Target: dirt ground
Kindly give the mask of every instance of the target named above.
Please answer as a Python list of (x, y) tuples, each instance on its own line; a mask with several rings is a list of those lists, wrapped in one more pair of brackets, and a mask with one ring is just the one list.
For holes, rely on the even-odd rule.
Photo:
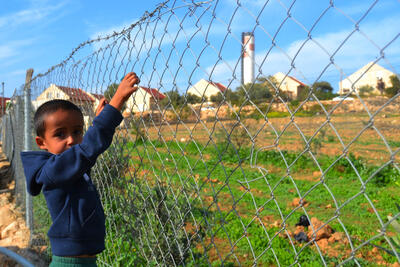
[[(24, 217), (20, 209), (15, 204), (14, 192), (15, 184), (12, 178), (12, 172), (10, 168), (10, 165), (0, 147), (0, 246), (8, 249), (20, 255), (36, 266), (41, 267), (47, 266), (45, 260), (41, 258), (39, 253), (33, 248), (29, 246), (29, 240), (30, 232), (25, 223)], [(0, 253), (0, 262), (1, 267), (8, 267), (21, 266), (12, 259)]]

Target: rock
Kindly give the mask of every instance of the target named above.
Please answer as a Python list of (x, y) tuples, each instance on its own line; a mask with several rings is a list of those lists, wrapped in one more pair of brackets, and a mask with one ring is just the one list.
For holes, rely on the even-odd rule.
[(15, 217), (13, 213), (11, 212), (10, 205), (5, 205), (1, 207), (0, 208), (0, 230), (7, 226), (12, 222), (14, 221), (14, 217)]
[(372, 252), (372, 255), (375, 255), (379, 254), (379, 249), (376, 247), (374, 247), (371, 252)]
[(15, 234), (15, 233), (19, 228), (19, 226), (16, 221), (14, 221), (4, 228), (1, 232), (1, 239), (3, 239), (10, 236)]
[[(313, 239), (315, 236), (315, 240), (318, 241), (318, 240), (330, 238), (333, 232), (331, 227), (323, 222), (318, 220), (318, 219), (314, 217), (312, 218), (311, 219), (311, 223), (312, 227), (309, 227), (308, 236), (309, 239)], [(328, 240), (325, 241), (328, 242)], [(314, 232), (315, 230), (315, 234)]]
[(269, 226), (273, 227), (280, 227), (280, 225), (279, 221), (274, 221), (274, 223)]
[(292, 207), (297, 207), (301, 205), (301, 204), (306, 207), (307, 206), (310, 204), (304, 199), (296, 198), (294, 198), (291, 204)]
[(0, 242), (0, 246), (4, 247), (8, 246), (12, 244), (12, 237), (6, 237), (8, 238), (1, 239)]
[(346, 244), (348, 243), (348, 241), (344, 234), (340, 232), (336, 232), (334, 233), (329, 237), (328, 241), (329, 243), (333, 243), (338, 242)]
[(321, 239), (317, 241), (317, 243), (319, 247), (322, 251), (326, 252), (329, 248), (328, 240), (326, 239)]
[(321, 176), (321, 172), (319, 171), (314, 171), (312, 174), (313, 177), (317, 177)]

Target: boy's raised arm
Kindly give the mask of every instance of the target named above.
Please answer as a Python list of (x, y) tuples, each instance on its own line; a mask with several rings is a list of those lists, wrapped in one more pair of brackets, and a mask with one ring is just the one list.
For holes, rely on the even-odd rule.
[(140, 82), (140, 80), (134, 72), (129, 72), (123, 79), (119, 85), (117, 90), (111, 100), (109, 104), (115, 108), (120, 111), (122, 107), (124, 104), (132, 94), (133, 93), (137, 90), (137, 87), (133, 87)]

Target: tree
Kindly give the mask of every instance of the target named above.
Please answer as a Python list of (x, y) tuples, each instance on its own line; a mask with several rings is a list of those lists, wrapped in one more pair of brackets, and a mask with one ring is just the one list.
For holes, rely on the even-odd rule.
[[(109, 85), (108, 86), (105, 92), (104, 91), (104, 96), (107, 100), (109, 102), (114, 95), (118, 88), (119, 84), (115, 83), (113, 83)], [(121, 111), (122, 110), (123, 112), (126, 108), (126, 102), (122, 107)]]
[(210, 99), (211, 101), (215, 103), (230, 102), (234, 104), (237, 104), (239, 100), (239, 98), (238, 94), (229, 89), (228, 89), (223, 92), (224, 93), (219, 93), (211, 96)]
[(385, 94), (389, 97), (393, 97), (394, 96), (400, 92), (400, 81), (398, 76), (397, 75), (393, 75), (389, 77), (389, 78), (391, 82), (391, 87), (387, 87), (385, 90)]
[(306, 100), (306, 99), (309, 95), (311, 89), (313, 93), (319, 100), (325, 100), (332, 99), (337, 94), (333, 94), (333, 88), (329, 82), (325, 81), (321, 81), (319, 82), (315, 82), (311, 87), (311, 88), (307, 86), (302, 89), (299, 93), (297, 97), (297, 100), (302, 101)]
[(277, 83), (274, 77), (270, 76), (268, 77), (261, 77), (257, 79), (254, 83), (249, 83), (244, 85), (237, 88), (237, 93), (241, 102), (245, 101), (250, 100), (255, 103), (260, 103), (272, 97), (271, 91), (275, 93), (275, 88), (277, 84)]
[(333, 92), (333, 88), (329, 82), (325, 81), (321, 81), (319, 82), (315, 82), (311, 87), (315, 96), (320, 100), (327, 100), (333, 98), (335, 95), (331, 92)]
[(310, 90), (311, 90), (309, 86), (304, 86), (306, 87), (303, 87), (300, 91), (297, 96), (297, 100), (300, 101), (304, 101), (308, 97)]
[(176, 90), (172, 90), (165, 93), (166, 97), (160, 101), (160, 106), (164, 108), (168, 108), (172, 106), (175, 108), (179, 107), (183, 105), (185, 101), (184, 97), (182, 97)]
[(358, 87), (358, 91), (362, 96), (371, 94), (374, 90), (374, 87), (370, 85), (365, 85), (361, 86), (359, 89)]
[(120, 84), (114, 83), (113, 83), (109, 85), (104, 93), (104, 96), (109, 102), (111, 99), (114, 95), (119, 85)]
[(198, 96), (194, 94), (188, 93), (186, 96), (187, 103), (194, 104), (204, 102), (203, 100), (202, 102), (202, 97)]

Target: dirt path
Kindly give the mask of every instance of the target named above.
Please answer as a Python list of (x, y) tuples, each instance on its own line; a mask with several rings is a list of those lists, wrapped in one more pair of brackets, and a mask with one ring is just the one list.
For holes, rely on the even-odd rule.
[[(10, 168), (10, 165), (1, 149), (1, 143), (0, 145), (0, 221), (0, 246), (4, 247), (17, 253), (29, 261), (36, 266), (48, 266), (44, 260), (40, 258), (39, 254), (36, 251), (29, 247), (29, 239), (30, 233), (25, 224), (24, 217), (20, 210), (15, 205), (14, 193), (15, 183), (12, 178), (12, 172)], [(21, 266), (9, 258), (2, 254), (0, 254), (0, 262), (2, 267), (8, 267)]]

